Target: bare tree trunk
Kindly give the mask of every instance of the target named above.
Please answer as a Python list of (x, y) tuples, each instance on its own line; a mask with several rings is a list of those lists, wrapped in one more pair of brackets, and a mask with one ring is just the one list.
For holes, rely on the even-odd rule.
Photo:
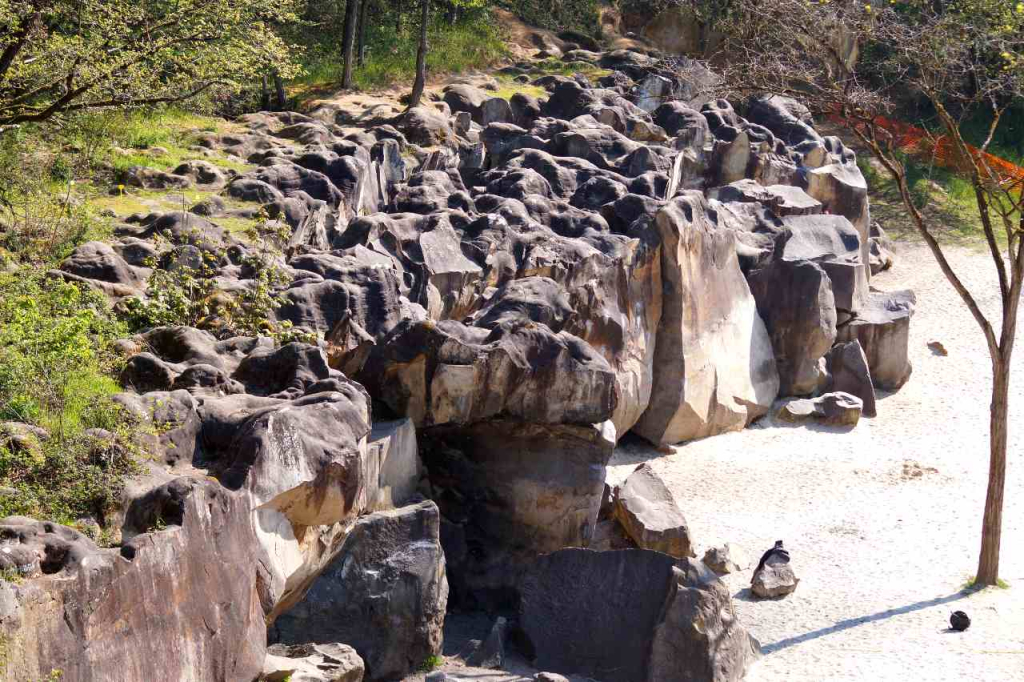
[(269, 111), (271, 104), (270, 99), (270, 95), (268, 87), (268, 79), (266, 73), (263, 73), (261, 77), (261, 109), (265, 111)]
[(997, 584), (999, 576), (999, 565), (1006, 466), (1008, 414), (1008, 400), (1010, 377), (1010, 358), (1004, 355), (993, 361), (993, 381), (990, 420), (990, 455), (989, 476), (983, 523), (981, 547), (976, 584), (988, 586)]
[(357, 51), (357, 63), (360, 68), (364, 65), (366, 44), (365, 39), (367, 19), (367, 14), (370, 4), (370, 0), (362, 0), (359, 16), (359, 25)]
[(284, 86), (283, 80), (279, 74), (275, 71), (274, 75), (277, 103), (277, 110), (282, 111), (287, 108), (287, 98)]
[(425, 87), (426, 69), (426, 59), (428, 48), (428, 28), (430, 0), (421, 0), (421, 14), (420, 41), (417, 54), (416, 69), (416, 76), (409, 104), (410, 109), (419, 105), (422, 98)]
[(354, 49), (355, 37), (358, 20), (358, 10), (359, 0), (347, 0), (346, 5), (346, 12), (344, 25), (343, 54), (344, 65), (343, 68), (342, 87), (347, 89), (352, 87), (352, 74), (354, 62)]

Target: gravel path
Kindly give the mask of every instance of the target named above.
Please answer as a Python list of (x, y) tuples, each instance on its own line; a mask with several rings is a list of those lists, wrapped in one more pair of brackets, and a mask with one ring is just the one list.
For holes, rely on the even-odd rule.
[[(765, 656), (748, 678), (752, 682), (867, 680), (1024, 681), (1024, 426), (1011, 427), (1001, 573), (1012, 587), (969, 594), (960, 591), (976, 567), (988, 458), (987, 438), (990, 367), (981, 332), (922, 245), (899, 245), (896, 269), (873, 280), (873, 285), (888, 290), (910, 287), (918, 294), (918, 309), (911, 326), (912, 378), (900, 392), (879, 397), (879, 415), (846, 432), (766, 425), (681, 446), (667, 456), (634, 442), (618, 448), (609, 477), (619, 482), (641, 461), (649, 461), (666, 480), (684, 510), (702, 556), (706, 547), (726, 541), (742, 546), (753, 561), (777, 539), (785, 539), (801, 582), (796, 592), (782, 601), (754, 602), (748, 592), (751, 570), (727, 577), (740, 618), (763, 645)], [(957, 248), (950, 258), (973, 290), (987, 285), (981, 304), (990, 310), (999, 303), (991, 263), (986, 253)], [(1018, 346), (1011, 404), (1011, 424), (1021, 425), (1024, 409), (1024, 342)], [(974, 623), (967, 633), (952, 634), (946, 628), (950, 611), (967, 610)], [(947, 357), (934, 356), (925, 344), (939, 339), (950, 353)]]

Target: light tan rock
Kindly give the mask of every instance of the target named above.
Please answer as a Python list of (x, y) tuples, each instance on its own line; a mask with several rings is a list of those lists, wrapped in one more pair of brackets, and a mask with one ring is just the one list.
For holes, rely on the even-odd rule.
[(641, 548), (655, 550), (679, 558), (695, 557), (686, 520), (667, 486), (648, 464), (644, 463), (637, 467), (617, 491), (614, 508), (614, 515), (631, 539)]
[(649, 406), (633, 430), (654, 444), (673, 444), (742, 428), (767, 412), (779, 390), (779, 377), (769, 336), (737, 261), (734, 232), (718, 228), (707, 215), (708, 204), (701, 193), (687, 190), (665, 206), (655, 218), (662, 240), (663, 311), (656, 344), (652, 393)]

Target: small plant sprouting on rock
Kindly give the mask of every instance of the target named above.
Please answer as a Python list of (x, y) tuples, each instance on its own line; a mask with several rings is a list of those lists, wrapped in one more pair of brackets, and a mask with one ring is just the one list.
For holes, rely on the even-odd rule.
[[(121, 312), (130, 328), (137, 331), (159, 326), (181, 325), (198, 327), (221, 335), (268, 336), (283, 344), (295, 341), (316, 342), (315, 336), (294, 329), (289, 321), (274, 320), (274, 311), (285, 302), (280, 290), (290, 281), (283, 263), (281, 246), (286, 243), (290, 233), (288, 226), (282, 222), (270, 220), (263, 210), (245, 233), (249, 245), (243, 251), (240, 261), (247, 281), (241, 291), (233, 295), (218, 290), (216, 279), (224, 254), (206, 247), (178, 246), (161, 267), (154, 259), (147, 264), (155, 270), (148, 280), (146, 297), (126, 299), (121, 305)], [(195, 234), (192, 240), (200, 244), (202, 235)]]
[(441, 656), (434, 654), (426, 658), (420, 666), (420, 672), (429, 672), (435, 670), (443, 665), (443, 659)]
[(18, 584), (23, 581), (23, 577), (17, 569), (13, 568), (0, 569), (0, 581), (6, 582), (14, 584)]

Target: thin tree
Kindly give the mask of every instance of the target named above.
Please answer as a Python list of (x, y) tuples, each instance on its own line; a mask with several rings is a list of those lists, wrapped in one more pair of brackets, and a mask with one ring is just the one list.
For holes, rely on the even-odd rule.
[(430, 0), (421, 0), (420, 38), (416, 62), (416, 75), (411, 96), (409, 102), (409, 109), (419, 106), (424, 92), (426, 80), (426, 58), (428, 50), (428, 29), (430, 5)]
[[(739, 0), (725, 26), (728, 37), (721, 50), (731, 65), (724, 69), (725, 79), (738, 93), (777, 93), (799, 98), (817, 114), (837, 117), (866, 145), (892, 178), (912, 221), (945, 276), (983, 332), (992, 367), (989, 472), (976, 584), (985, 586), (998, 584), (1007, 447), (1009, 387), (1019, 305), (1024, 278), (1024, 205), (1021, 182), (987, 154), (1004, 121), (1004, 112), (1024, 102), (1024, 9), (1003, 0), (963, 0), (953, 7), (934, 0), (899, 0), (879, 10), (857, 1), (807, 2), (803, 0)], [(886, 117), (894, 117), (910, 95), (924, 98), (936, 114), (938, 131), (928, 140), (934, 154), (950, 165), (972, 185), (977, 214), (997, 278), (1000, 304), (998, 329), (953, 266), (939, 241), (939, 225), (922, 210), (912, 192), (906, 164), (906, 152)], [(990, 123), (984, 140), (971, 147), (963, 135), (965, 119), (987, 109)]]
[(366, 46), (366, 34), (367, 18), (370, 7), (370, 0), (362, 0), (359, 13), (359, 23), (357, 43), (357, 64), (360, 68), (364, 66)]
[(359, 0), (347, 0), (344, 25), (343, 48), (343, 68), (342, 87), (347, 89), (352, 87), (355, 37), (357, 32)]

